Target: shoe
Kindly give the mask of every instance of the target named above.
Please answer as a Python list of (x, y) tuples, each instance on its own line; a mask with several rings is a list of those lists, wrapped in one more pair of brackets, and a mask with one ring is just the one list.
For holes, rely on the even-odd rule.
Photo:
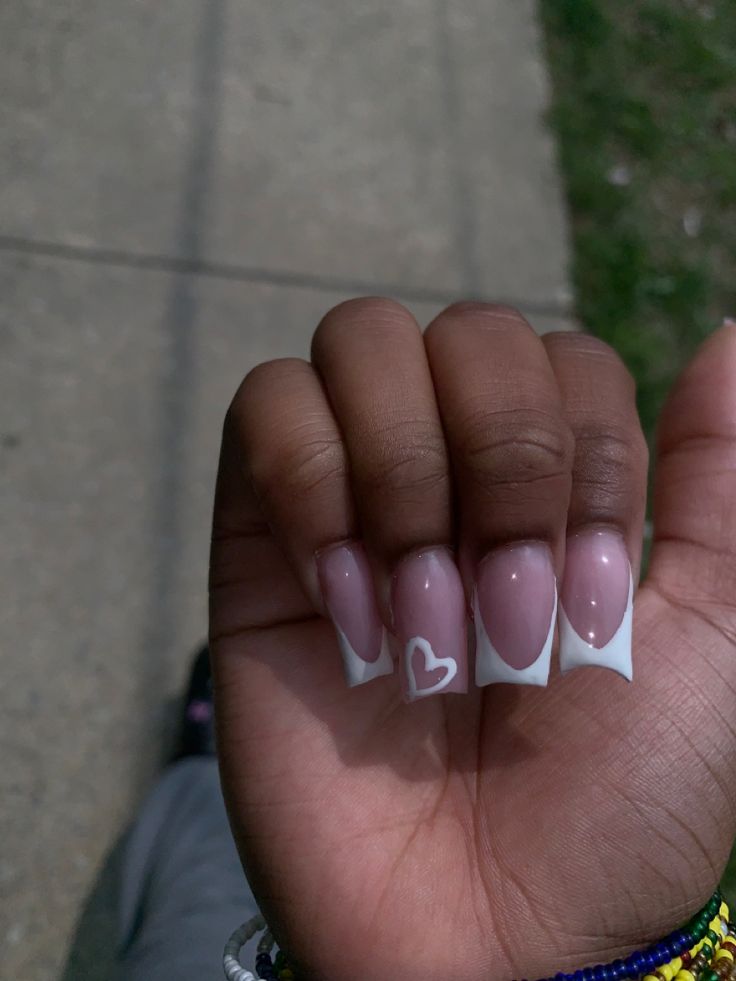
[(208, 647), (204, 644), (195, 657), (184, 702), (177, 750), (174, 755), (174, 760), (195, 755), (215, 755), (214, 712), (211, 676)]

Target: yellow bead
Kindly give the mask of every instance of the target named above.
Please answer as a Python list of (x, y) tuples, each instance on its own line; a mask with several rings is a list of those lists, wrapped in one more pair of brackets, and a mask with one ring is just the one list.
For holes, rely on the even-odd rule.
[(688, 970), (681, 970), (676, 976), (675, 981), (695, 981), (693, 973)]
[(671, 964), (664, 964), (659, 967), (657, 973), (667, 981), (672, 981), (675, 973), (672, 968)]
[(673, 974), (676, 975), (680, 970), (682, 966), (682, 961), (680, 957), (677, 957), (669, 963), (673, 971)]
[(729, 916), (729, 910), (728, 906), (726, 902), (722, 902), (719, 911), (720, 915), (725, 919), (728, 920)]
[(732, 952), (728, 950), (720, 949), (716, 957), (716, 960), (727, 959), (734, 962), (734, 956)]
[(659, 979), (654, 975), (650, 974), (644, 976), (643, 981), (659, 981)]

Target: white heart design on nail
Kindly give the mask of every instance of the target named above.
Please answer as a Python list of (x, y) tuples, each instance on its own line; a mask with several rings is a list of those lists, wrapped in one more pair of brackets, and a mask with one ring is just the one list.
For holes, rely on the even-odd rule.
[[(411, 698), (427, 696), (442, 690), (451, 682), (456, 675), (458, 668), (456, 660), (450, 657), (443, 658), (435, 655), (431, 645), (425, 638), (418, 636), (410, 639), (406, 645), (406, 669), (409, 687), (409, 694)], [(446, 672), (445, 677), (428, 688), (417, 689), (416, 679), (412, 665), (412, 659), (416, 649), (420, 650), (424, 657), (424, 667), (427, 672), (440, 668), (444, 668)]]

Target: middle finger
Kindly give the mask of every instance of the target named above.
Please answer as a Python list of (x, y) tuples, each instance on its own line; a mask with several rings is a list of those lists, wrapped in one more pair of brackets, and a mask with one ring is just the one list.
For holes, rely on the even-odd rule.
[(479, 686), (495, 682), (543, 685), (547, 684), (557, 604), (556, 580), (564, 560), (564, 535), (571, 488), (574, 438), (564, 416), (560, 392), (543, 344), (522, 316), (512, 309), (482, 304), (458, 304), (444, 311), (427, 329), (425, 341), (454, 473), (460, 515), (459, 544), (461, 567), (472, 603), (476, 633), (476, 681)]

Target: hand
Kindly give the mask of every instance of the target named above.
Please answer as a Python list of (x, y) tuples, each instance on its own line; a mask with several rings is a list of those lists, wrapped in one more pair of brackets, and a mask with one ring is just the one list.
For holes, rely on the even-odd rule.
[[(635, 596), (633, 683), (597, 666), (544, 680), (556, 574), (569, 623), (560, 654), (570, 662), (585, 634), (584, 655), (628, 673), (628, 560), (637, 583), (641, 554), (647, 463), (630, 377), (614, 352), (593, 338), (573, 333), (537, 337), (516, 312), (468, 303), (448, 308), (423, 335), (407, 311), (388, 300), (356, 300), (331, 310), (314, 335), (311, 363), (290, 359), (263, 364), (247, 375), (226, 418), (215, 506), (211, 572), (211, 633), (221, 766), (228, 807), (244, 866), (269, 924), (309, 979), (373, 981), (483, 981), (538, 976), (618, 957), (678, 926), (708, 898), (722, 874), (736, 826), (736, 327), (725, 326), (710, 338), (681, 378), (661, 419), (654, 506), (655, 528), (649, 575)], [(466, 608), (482, 628), (477, 656), (487, 681), (503, 674), (531, 684), (475, 686), (463, 643)], [(403, 651), (400, 670), (391, 674), (381, 623), (391, 626)], [(347, 687), (328, 606), (344, 635), (342, 646), (351, 680), (379, 673), (369, 684)]]

